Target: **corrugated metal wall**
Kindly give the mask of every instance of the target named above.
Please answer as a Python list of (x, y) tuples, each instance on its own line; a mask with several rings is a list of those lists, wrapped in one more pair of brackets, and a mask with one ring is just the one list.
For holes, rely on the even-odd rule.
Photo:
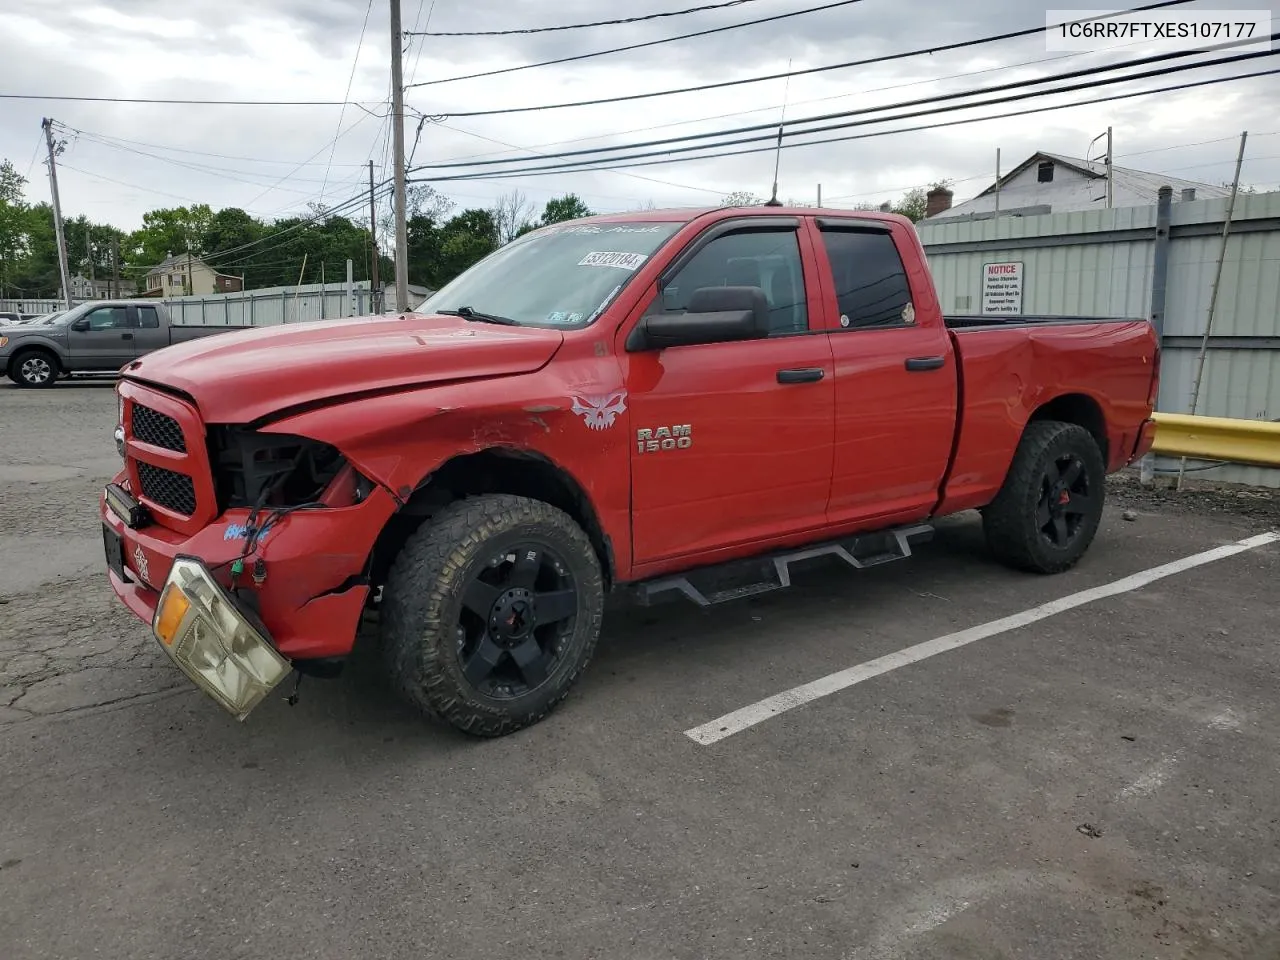
[[(1155, 206), (981, 221), (922, 223), (918, 226), (945, 313), (979, 315), (984, 264), (1005, 261), (1023, 262), (1023, 312), (1032, 314), (1143, 317), (1150, 313), (1156, 213)], [(1280, 193), (1239, 196), (1224, 261), (1221, 286), (1196, 411), (1204, 415), (1280, 420)], [(1200, 341), (1204, 334), (1227, 200), (1178, 201), (1175, 194), (1171, 223), (1160, 410), (1189, 413)], [(1234, 466), (1203, 469), (1198, 464), (1195, 477), (1280, 487), (1280, 471)]]
[(176, 325), (250, 325), (261, 326), (365, 315), (372, 312), (369, 285), (365, 282), (355, 284), (349, 299), (344, 285), (318, 284), (263, 289), (204, 297), (194, 296), (164, 300)]

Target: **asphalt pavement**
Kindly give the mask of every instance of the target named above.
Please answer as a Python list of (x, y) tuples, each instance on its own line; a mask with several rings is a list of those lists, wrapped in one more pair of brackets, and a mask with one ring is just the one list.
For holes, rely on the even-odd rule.
[[(186, 683), (105, 584), (95, 495), (115, 467), (109, 383), (26, 391), (0, 385), (0, 959), (450, 957), (927, 960), (1118, 958), (1280, 959), (1280, 699), (1274, 584), (1280, 576), (1280, 543), (1260, 544), (1129, 588), (1123, 578), (1280, 528), (1280, 497), (1256, 491), (1154, 495), (1117, 482), (1098, 541), (1078, 569), (1054, 578), (1010, 573), (987, 557), (975, 516), (952, 518), (910, 560), (858, 573), (824, 564), (798, 573), (794, 588), (705, 612), (679, 602), (649, 609), (614, 604), (597, 657), (566, 704), (536, 727), (497, 741), (476, 741), (421, 722), (391, 696), (366, 648), (340, 681), (304, 681), (294, 708), (278, 693), (240, 725)], [(782, 693), (875, 662), (886, 668), (702, 743), (689, 733)], [(893, 656), (943, 637), (980, 637), (918, 658)], [(1072, 594), (1087, 597), (1072, 608), (1027, 619), (1026, 612)]]

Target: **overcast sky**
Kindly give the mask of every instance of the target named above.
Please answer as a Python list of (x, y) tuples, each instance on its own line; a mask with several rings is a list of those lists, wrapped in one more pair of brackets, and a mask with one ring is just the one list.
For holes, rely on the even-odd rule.
[[(370, 157), (381, 179), (387, 164), (389, 11), (383, 0), (185, 0), (109, 0), (64, 6), (44, 0), (4, 0), (0, 13), (0, 93), (215, 99), (338, 100), (349, 97), (367, 107), (139, 105), (38, 100), (0, 100), (0, 154), (29, 176), (28, 198), (48, 200), (40, 122), (46, 115), (73, 129), (59, 167), (63, 210), (134, 229), (147, 209), (196, 202), (240, 207), (262, 217), (285, 216), (322, 197), (331, 206), (366, 188)], [(1092, 139), (1114, 126), (1116, 163), (1217, 184), (1230, 180), (1240, 131), (1251, 131), (1243, 179), (1263, 190), (1280, 188), (1280, 78), (1273, 76), (1188, 91), (1008, 119), (784, 151), (780, 197), (811, 202), (819, 185), (828, 204), (878, 203), (940, 178), (952, 179), (958, 202), (991, 182), (999, 146), (1007, 169), (1038, 149), (1084, 157)], [(407, 105), (431, 115), (596, 98), (747, 77), (916, 49), (1044, 24), (1044, 8), (1016, 0), (865, 0), (836, 9), (571, 64), (412, 88)], [(1042, 35), (944, 54), (802, 77), (606, 106), (444, 120), (424, 126), (415, 164), (622, 143), (775, 121), (786, 96), (788, 119), (901, 101), (1125, 59), (1137, 53), (1071, 55), (1048, 52)], [(536, 204), (572, 189), (598, 211), (711, 204), (735, 189), (769, 195), (774, 156), (763, 154), (624, 170), (437, 185), (458, 207), (485, 206), (515, 187)], [(822, 0), (752, 0), (735, 7), (630, 25), (508, 37), (408, 39), (406, 83), (444, 79), (656, 39), (819, 5)], [(640, 0), (627, 4), (506, 0), (402, 0), (405, 30), (503, 30), (634, 16), (701, 5), (715, 0)], [(1134, 84), (1000, 108), (987, 113), (1135, 89)], [(1202, 70), (1143, 82), (1157, 87), (1214, 75)], [(1238, 73), (1276, 66), (1265, 59), (1218, 70)], [(1197, 9), (1264, 5), (1196, 2)], [(1061, 7), (1098, 9), (1106, 4), (1066, 2)]]

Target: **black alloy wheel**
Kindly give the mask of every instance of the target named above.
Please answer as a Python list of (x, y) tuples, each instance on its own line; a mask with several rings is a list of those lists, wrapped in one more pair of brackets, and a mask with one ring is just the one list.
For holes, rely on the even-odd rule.
[(479, 693), (495, 699), (509, 699), (527, 694), (543, 685), (556, 668), (572, 632), (578, 608), (578, 592), (570, 569), (555, 552), (540, 544), (524, 541), (496, 556), (476, 572), (464, 588), (457, 629), (458, 657), (465, 679)]
[(1097, 439), (1083, 426), (1058, 421), (1042, 420), (1027, 424), (999, 493), (982, 511), (987, 544), (997, 559), (1016, 569), (1045, 574), (1061, 573), (1075, 565), (1088, 549), (1101, 523), (1105, 497), (1106, 462)]
[(1065, 549), (1084, 527), (1087, 518), (1097, 510), (1089, 488), (1089, 478), (1083, 460), (1077, 455), (1068, 454), (1049, 461), (1041, 482), (1041, 495), (1037, 506), (1036, 521), (1041, 534), (1056, 548)]
[(475, 736), (498, 737), (540, 721), (564, 699), (591, 658), (601, 630), (604, 604), (604, 578), (596, 549), (587, 533), (567, 513), (543, 501), (506, 494), (485, 494), (461, 499), (439, 509), (408, 538), (388, 574), (380, 607), (383, 657), (394, 686), (421, 712)]

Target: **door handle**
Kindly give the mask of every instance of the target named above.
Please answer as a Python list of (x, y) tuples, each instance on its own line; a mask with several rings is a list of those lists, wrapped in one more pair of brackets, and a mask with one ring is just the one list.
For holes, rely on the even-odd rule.
[(121, 336), (122, 340), (132, 340), (134, 336), (132, 333), (122, 333)]
[(924, 357), (910, 358), (905, 361), (905, 367), (907, 371), (913, 372), (928, 371), (940, 369), (945, 365), (946, 358), (942, 356)]
[(798, 368), (782, 369), (777, 371), (776, 377), (778, 384), (791, 384), (815, 382), (822, 380), (825, 374), (823, 369), (819, 367), (811, 368)]

